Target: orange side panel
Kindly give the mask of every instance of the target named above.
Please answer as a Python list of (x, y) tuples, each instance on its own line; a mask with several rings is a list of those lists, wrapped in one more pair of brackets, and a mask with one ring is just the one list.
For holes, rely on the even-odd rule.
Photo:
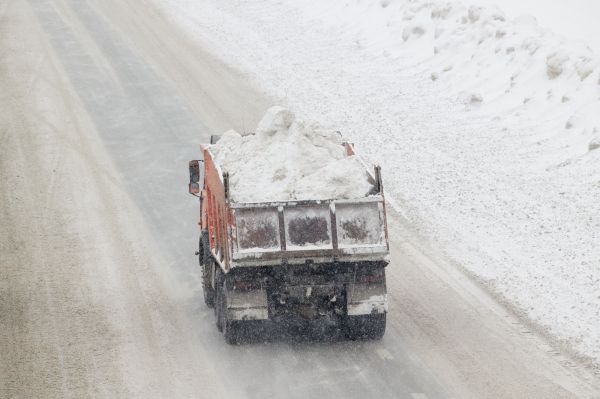
[(203, 218), (203, 226), (208, 227), (210, 245), (211, 249), (216, 252), (219, 251), (221, 255), (221, 262), (226, 270), (229, 266), (229, 250), (230, 246), (228, 234), (228, 222), (232, 222), (232, 217), (229, 205), (225, 198), (225, 191), (222, 179), (209, 151), (203, 145), (201, 147), (204, 156), (205, 176), (206, 206), (206, 213), (206, 222)]
[(208, 196), (207, 192), (204, 188), (201, 192), (201, 197), (202, 199), (200, 213), (200, 220), (199, 224), (201, 228), (201, 230), (205, 230), (207, 227), (207, 220), (208, 200)]

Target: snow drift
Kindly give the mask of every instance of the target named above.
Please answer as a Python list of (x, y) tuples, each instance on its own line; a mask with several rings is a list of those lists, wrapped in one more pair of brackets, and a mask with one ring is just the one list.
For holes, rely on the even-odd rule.
[(345, 199), (365, 197), (374, 187), (361, 161), (355, 156), (347, 156), (340, 133), (296, 120), (293, 112), (278, 106), (270, 108), (257, 126), (255, 134), (243, 136), (233, 130), (225, 132), (219, 141), (210, 147), (217, 163), (224, 172), (229, 172), (232, 199), (237, 202), (259, 202), (318, 199)]

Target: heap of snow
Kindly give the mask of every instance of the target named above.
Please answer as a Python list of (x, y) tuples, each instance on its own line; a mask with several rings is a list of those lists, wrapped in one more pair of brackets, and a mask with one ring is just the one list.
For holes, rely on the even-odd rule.
[[(293, 6), (308, 18), (321, 22), (333, 31), (340, 31), (347, 41), (357, 46), (353, 51), (361, 51), (366, 59), (385, 64), (410, 61), (400, 72), (412, 70), (415, 77), (424, 76), (434, 84), (428, 86), (433, 90), (438, 90), (464, 106), (465, 110), (485, 114), (502, 115), (502, 119), (526, 117), (539, 125), (541, 133), (531, 140), (543, 143), (544, 156), (536, 157), (542, 168), (556, 166), (569, 159), (586, 155), (594, 129), (600, 129), (598, 110), (600, 106), (600, 59), (584, 43), (569, 41), (539, 26), (535, 18), (524, 16), (509, 18), (497, 7), (476, 5), (488, 1), (408, 0), (386, 1), (358, 0), (351, 2), (343, 0), (331, 1), (315, 6), (311, 0), (297, 0)], [(334, 54), (339, 60), (341, 50)], [(363, 91), (372, 89), (370, 84)], [(321, 75), (324, 66), (319, 66)]]
[(225, 132), (219, 141), (209, 148), (216, 162), (224, 172), (229, 172), (231, 198), (236, 202), (266, 202), (270, 201), (343, 199), (358, 198), (368, 195), (373, 189), (372, 181), (360, 160), (355, 156), (347, 156), (340, 133), (296, 120), (293, 112), (278, 106), (269, 109), (258, 125), (255, 134), (243, 136), (233, 130)]
[(597, 118), (600, 62), (591, 49), (581, 43), (567, 42), (551, 32), (540, 28), (534, 18), (526, 17), (511, 19), (496, 7), (483, 7), (455, 1), (415, 1), (411, 2), (397, 2), (394, 10), (379, 11), (388, 22), (389, 29), (402, 29), (403, 40), (390, 41), (391, 51), (400, 51), (414, 54), (416, 59), (433, 68), (428, 74), (434, 82), (455, 95), (458, 101), (466, 105), (467, 110), (480, 110), (512, 117), (526, 115), (533, 120), (542, 121), (546, 133), (538, 139), (551, 141), (548, 157), (538, 159), (546, 165), (559, 164), (566, 159), (585, 155), (592, 132), (600, 126)]

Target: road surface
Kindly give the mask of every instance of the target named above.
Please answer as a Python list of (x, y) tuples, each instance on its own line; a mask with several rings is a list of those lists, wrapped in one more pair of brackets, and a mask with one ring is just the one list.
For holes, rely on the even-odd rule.
[(246, 75), (220, 62), (143, 0), (6, 0), (0, 3), (0, 192), (2, 202), (0, 240), (0, 398), (80, 398), (85, 397), (202, 398), (600, 398), (598, 375), (544, 340), (415, 236), (400, 215), (392, 213), (390, 223), (392, 262), (388, 270), (390, 309), (387, 334), (380, 342), (312, 342), (284, 335), (267, 343), (228, 347), (214, 326), (213, 312), (203, 305), (199, 270), (194, 253), (197, 243), (197, 203), (187, 193), (187, 160), (199, 157), (198, 144), (229, 127), (245, 131), (253, 127), (266, 108), (277, 102), (252, 87)]

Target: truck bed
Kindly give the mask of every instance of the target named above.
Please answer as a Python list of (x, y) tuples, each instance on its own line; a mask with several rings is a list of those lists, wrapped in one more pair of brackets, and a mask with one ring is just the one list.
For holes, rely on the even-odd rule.
[[(230, 194), (229, 175), (216, 164), (208, 146), (202, 148), (204, 157), (204, 182), (201, 194), (201, 232), (198, 255), (202, 271), (203, 294), (206, 305), (215, 308), (217, 328), (222, 331), (228, 343), (239, 343), (253, 328), (262, 329), (272, 323), (305, 326), (309, 323), (318, 323), (334, 331), (342, 331), (351, 339), (380, 339), (385, 332), (387, 308), (387, 295), (385, 275), (389, 253), (384, 197), (380, 169), (376, 166), (369, 178), (373, 184), (371, 192), (361, 198), (243, 203), (235, 202)], [(190, 192), (195, 195), (200, 194), (200, 161), (190, 161)], [(344, 144), (348, 155), (354, 155), (352, 145)]]
[[(387, 261), (389, 252), (385, 211), (385, 203), (378, 167), (371, 175), (375, 184), (375, 193), (366, 197), (350, 199), (263, 202), (259, 203), (236, 203), (230, 200), (228, 176), (214, 161), (209, 147), (203, 147), (205, 174), (205, 190), (203, 194), (203, 217), (203, 221), (209, 220), (208, 226), (211, 249), (215, 258), (225, 270), (238, 267), (265, 266), (282, 264), (327, 263), (338, 262)], [(348, 155), (354, 155), (352, 145), (345, 144)]]

